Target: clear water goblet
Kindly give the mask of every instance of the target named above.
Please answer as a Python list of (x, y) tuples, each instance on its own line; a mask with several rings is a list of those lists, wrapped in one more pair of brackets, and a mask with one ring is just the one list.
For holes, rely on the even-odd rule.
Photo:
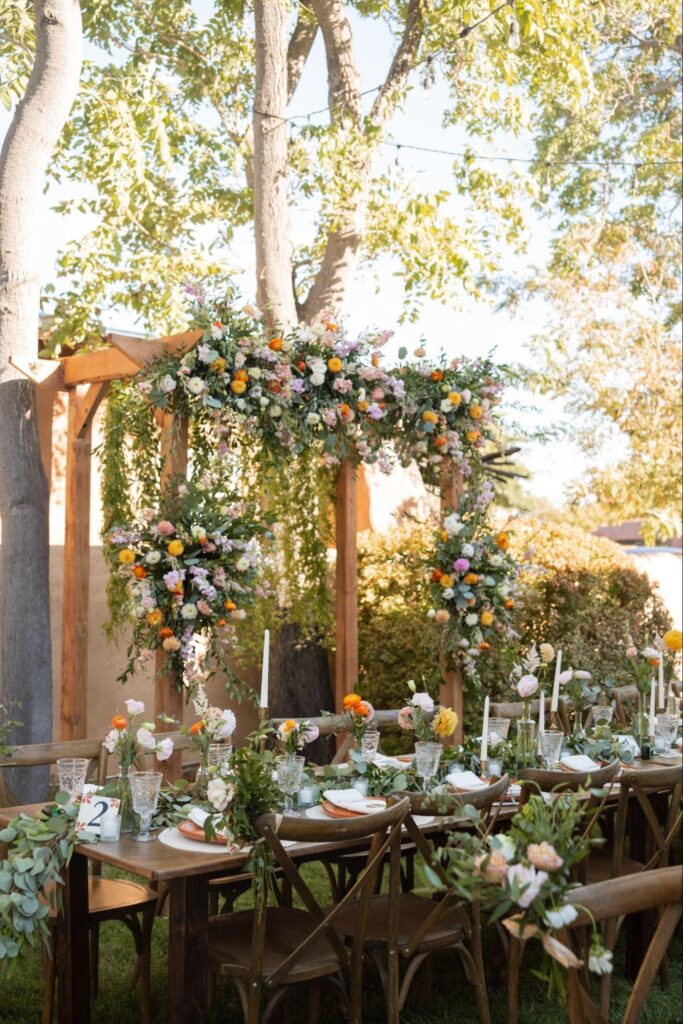
[(304, 756), (292, 756), (284, 758), (277, 762), (276, 773), (278, 783), (285, 797), (284, 813), (293, 812), (293, 797), (298, 793), (301, 783), (305, 761)]
[(132, 804), (134, 812), (139, 816), (140, 824), (140, 833), (132, 837), (136, 842), (147, 842), (157, 838), (149, 832), (153, 816), (156, 810), (163, 776), (161, 772), (147, 771), (130, 771), (129, 776)]
[(364, 761), (371, 764), (374, 763), (378, 751), (380, 736), (379, 730), (368, 730), (363, 735), (361, 741), (361, 753)]
[(437, 773), (442, 753), (442, 747), (440, 743), (428, 742), (417, 742), (415, 745), (415, 766), (417, 775), (423, 779), (423, 792), (428, 792), (430, 781)]
[(561, 750), (564, 736), (561, 730), (543, 730), (540, 735), (540, 750), (544, 765), (547, 769), (552, 769), (559, 763)]
[(672, 751), (672, 746), (677, 736), (679, 727), (679, 718), (677, 715), (663, 714), (657, 715), (657, 720), (661, 745), (661, 753), (668, 756)]
[(59, 787), (60, 791), (68, 792), (72, 801), (81, 797), (85, 783), (89, 762), (88, 758), (61, 758), (56, 761), (57, 766)]
[(510, 719), (494, 717), (489, 717), (489, 746), (494, 747), (508, 739), (510, 724)]

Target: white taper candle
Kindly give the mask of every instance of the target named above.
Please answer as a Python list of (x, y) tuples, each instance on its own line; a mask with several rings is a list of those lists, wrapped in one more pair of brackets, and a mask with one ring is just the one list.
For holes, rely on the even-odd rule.
[(488, 739), (489, 717), (489, 711), (490, 699), (488, 694), (485, 699), (483, 716), (482, 734), (480, 756), (480, 762), (483, 763), (488, 761)]
[(269, 680), (269, 631), (267, 628), (264, 633), (262, 668), (260, 700), (260, 708), (269, 708), (269, 688), (268, 684)]
[(539, 715), (538, 722), (538, 750), (541, 754), (541, 735), (545, 728), (545, 693), (542, 689), (540, 693)]
[(555, 673), (551, 701), (551, 713), (557, 713), (558, 708), (559, 696), (560, 678), (562, 662), (562, 651), (558, 649), (556, 660)]
[(658, 709), (664, 709), (666, 705), (665, 695), (664, 672), (664, 656), (663, 651), (660, 651), (659, 657), (658, 676)]
[(656, 715), (655, 703), (656, 687), (654, 677), (651, 681), (649, 717), (648, 726), (648, 734), (650, 738), (654, 738), (655, 732), (655, 713)]

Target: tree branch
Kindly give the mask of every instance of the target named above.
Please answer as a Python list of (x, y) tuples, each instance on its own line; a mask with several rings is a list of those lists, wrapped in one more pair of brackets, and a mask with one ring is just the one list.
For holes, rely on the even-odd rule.
[(304, 68), (317, 34), (318, 24), (312, 12), (301, 4), (299, 16), (289, 42), (287, 58), (288, 78), (288, 99), (291, 100), (299, 84)]
[(334, 123), (350, 115), (354, 123), (360, 124), (361, 112), (360, 79), (355, 58), (352, 29), (343, 0), (312, 0), (312, 7), (320, 25), (325, 46), (328, 74), (328, 93), (331, 118)]
[(414, 68), (417, 56), (424, 34), (423, 0), (410, 0), (408, 7), (403, 35), (385, 80), (373, 104), (369, 117), (370, 123), (383, 124), (395, 109), (400, 92), (405, 88), (410, 72)]

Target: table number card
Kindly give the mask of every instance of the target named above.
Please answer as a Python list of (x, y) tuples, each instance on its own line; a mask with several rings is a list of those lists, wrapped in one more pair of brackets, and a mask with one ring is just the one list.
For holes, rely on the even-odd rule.
[(120, 799), (105, 796), (95, 793), (86, 793), (82, 798), (75, 827), (77, 833), (87, 832), (97, 836), (101, 835), (101, 823), (104, 816), (113, 811), (120, 814)]

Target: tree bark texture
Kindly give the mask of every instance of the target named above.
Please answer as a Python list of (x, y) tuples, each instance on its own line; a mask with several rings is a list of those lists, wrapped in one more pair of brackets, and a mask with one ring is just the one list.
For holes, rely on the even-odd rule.
[[(321, 710), (334, 710), (327, 651), (322, 645), (312, 641), (302, 641), (298, 627), (292, 624), (286, 624), (281, 631), (278, 640), (276, 677), (272, 695), (270, 712), (273, 717), (289, 717), (294, 714), (298, 717), (319, 717)], [(333, 737), (322, 737), (314, 743), (307, 746), (305, 752), (308, 759), (320, 764), (330, 762), (336, 751), (336, 745)]]
[[(18, 105), (0, 152), (0, 515), (2, 522), (2, 543), (0, 555), (0, 692), (3, 700), (17, 700), (21, 703), (14, 716), (24, 723), (12, 738), (14, 742), (49, 742), (52, 731), (52, 692), (49, 602), (49, 486), (42, 464), (33, 384), (9, 364), (10, 356), (36, 357), (39, 302), (40, 211), (46, 169), (78, 89), (81, 64), (81, 15), (78, 0), (35, 0), (36, 53), (25, 96)], [(22, 802), (44, 798), (45, 769), (23, 770), (7, 781)]]
[(256, 0), (254, 7), (255, 17), (256, 77), (253, 123), (254, 135), (254, 172), (253, 176), (255, 241), (257, 272), (257, 300), (271, 325), (289, 329), (297, 320), (292, 284), (291, 247), (288, 197), (288, 127), (286, 123), (288, 95), (288, 6), (284, 0)]

